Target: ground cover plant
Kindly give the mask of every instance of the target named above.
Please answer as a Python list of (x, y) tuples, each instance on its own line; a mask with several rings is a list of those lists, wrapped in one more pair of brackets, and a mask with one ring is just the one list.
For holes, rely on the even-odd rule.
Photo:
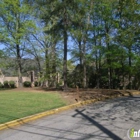
[(0, 94), (0, 124), (17, 119), (31, 115), (41, 112), (53, 109), (59, 107), (63, 106), (66, 104), (65, 102), (58, 93), (50, 93), (40, 92), (22, 91), (6, 90), (2, 91), (1, 89)]

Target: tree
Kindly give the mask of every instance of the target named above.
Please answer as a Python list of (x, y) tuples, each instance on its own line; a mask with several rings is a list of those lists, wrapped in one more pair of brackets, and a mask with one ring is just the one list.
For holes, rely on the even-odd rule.
[[(72, 25), (73, 27), (71, 31), (71, 34), (73, 38), (76, 42), (78, 47), (78, 53), (76, 50), (73, 50), (73, 54), (79, 57), (79, 59), (82, 71), (83, 82), (82, 84), (85, 89), (87, 86), (87, 80), (86, 61), (86, 55), (89, 50), (87, 46), (88, 42), (89, 32), (91, 25), (91, 13), (93, 6), (93, 0), (88, 1), (82, 0), (78, 1), (76, 1), (75, 8), (73, 9), (74, 13), (72, 19)], [(74, 52), (76, 51), (76, 53)]]
[[(133, 49), (137, 48), (137, 44), (139, 39), (138, 40), (138, 36), (137, 32), (138, 32), (140, 28), (139, 27), (139, 20), (140, 16), (139, 11), (138, 13), (140, 7), (138, 1), (136, 0), (131, 0), (133, 1), (127, 0), (122, 0), (124, 1), (119, 1), (117, 5), (117, 13), (116, 15), (118, 22), (119, 25), (117, 37), (118, 42), (124, 49), (127, 55), (128, 59), (127, 63), (128, 67), (128, 71), (127, 73), (129, 81), (129, 87), (131, 90), (132, 86), (132, 76), (134, 76), (133, 73), (133, 66), (132, 64), (135, 60), (134, 56), (136, 56), (136, 55)], [(124, 63), (122, 63), (123, 67), (123, 73), (125, 72), (124, 67)], [(124, 80), (124, 75), (123, 77), (123, 82)]]
[(67, 89), (67, 57), (68, 45), (67, 47), (68, 35), (69, 27), (71, 23), (71, 14), (73, 9), (74, 3), (74, 1), (63, 0), (61, 1), (50, 1), (51, 0), (44, 2), (45, 1), (40, 1), (38, 2), (41, 7), (42, 5), (43, 14), (41, 11), (41, 18), (45, 24), (46, 28), (46, 30), (45, 32), (49, 34), (53, 37), (57, 34), (61, 36), (63, 39), (64, 54), (63, 65), (63, 72), (64, 86), (64, 90)]
[(21, 60), (22, 54), (21, 54), (24, 49), (25, 46), (23, 45), (25, 40), (25, 36), (34, 31), (32, 30), (35, 29), (35, 25), (32, 21), (31, 14), (29, 9), (31, 9), (27, 3), (23, 0), (10, 0), (12, 1), (6, 0), (2, 0), (0, 3), (0, 17), (1, 25), (0, 23), (1, 28), (2, 29), (0, 30), (4, 32), (4, 36), (2, 37), (1, 42), (2, 43), (6, 45), (8, 50), (10, 50), (11, 53), (12, 51), (12, 56), (16, 56), (16, 59), (18, 74), (20, 86), (22, 86), (22, 67)]

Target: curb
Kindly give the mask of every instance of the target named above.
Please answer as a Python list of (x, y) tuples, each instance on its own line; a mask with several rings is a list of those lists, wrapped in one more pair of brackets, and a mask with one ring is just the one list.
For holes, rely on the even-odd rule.
[(66, 110), (82, 106), (88, 104), (93, 103), (99, 100), (95, 99), (92, 99), (94, 100), (89, 100), (80, 102), (70, 105), (62, 107), (48, 111), (40, 113), (26, 117), (12, 121), (2, 124), (0, 124), (0, 130), (7, 129), (11, 127), (23, 124), (28, 122), (31, 121), (47, 116), (55, 114)]
[[(102, 101), (108, 99), (112, 99), (116, 97), (130, 96), (128, 94), (124, 94), (122, 95), (116, 95), (118, 96), (114, 95), (109, 97), (110, 96), (103, 97), (96, 99), (89, 100), (85, 101), (81, 101), (77, 103), (62, 107), (48, 111), (47, 111), (33, 115), (19, 119), (12, 121), (2, 124), (0, 124), (0, 130), (7, 129), (11, 127), (27, 123), (27, 122), (31, 121), (47, 116), (51, 115), (67, 110), (71, 109), (85, 105), (97, 102), (98, 101)], [(132, 95), (136, 95), (140, 94), (138, 91), (137, 93), (133, 93)]]

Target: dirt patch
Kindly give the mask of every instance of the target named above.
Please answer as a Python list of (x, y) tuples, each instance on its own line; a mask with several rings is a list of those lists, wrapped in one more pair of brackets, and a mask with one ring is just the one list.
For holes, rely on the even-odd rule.
[(124, 96), (124, 94), (127, 94), (131, 96), (133, 94), (129, 91), (130, 92), (121, 90), (116, 90), (100, 89), (79, 89), (79, 91), (76, 90), (78, 89), (71, 89), (70, 91), (64, 92), (60, 91), (62, 92), (59, 92), (64, 99), (68, 102), (68, 104), (76, 103), (78, 101), (84, 101), (94, 99), (100, 100), (102, 98), (110, 99), (108, 98), (112, 97), (116, 96), (116, 97), (120, 96)]
[(77, 88), (68, 89), (67, 92), (65, 92), (60, 89), (60, 90), (53, 88), (47, 88), (35, 87), (33, 88), (19, 88), (13, 89), (11, 90), (17, 91), (34, 92), (40, 93), (41, 92), (46, 93), (51, 92), (53, 93), (51, 94), (56, 93), (60, 94), (63, 99), (68, 103), (66, 104), (71, 104), (75, 103), (79, 101), (83, 101), (93, 99), (99, 99), (103, 97), (104, 98), (108, 99), (108, 98), (116, 96), (116, 97), (120, 96), (124, 96), (126, 94), (130, 96), (132, 96), (133, 93), (138, 92), (140, 91), (132, 90), (120, 90), (104, 89), (75, 89)]

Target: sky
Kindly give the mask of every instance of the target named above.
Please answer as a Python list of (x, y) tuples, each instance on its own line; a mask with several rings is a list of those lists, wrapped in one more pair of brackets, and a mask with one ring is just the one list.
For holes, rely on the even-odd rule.
[(4, 45), (0, 44), (0, 49), (3, 49), (4, 47)]

